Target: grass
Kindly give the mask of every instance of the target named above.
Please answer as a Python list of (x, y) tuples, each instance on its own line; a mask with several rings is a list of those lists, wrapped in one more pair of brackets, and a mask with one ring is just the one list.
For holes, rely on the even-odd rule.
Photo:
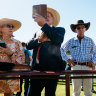
[[(66, 96), (66, 94), (65, 85), (60, 85), (58, 84), (56, 92), (56, 96)], [(70, 96), (72, 96), (73, 91), (72, 84), (70, 87)], [(84, 92), (82, 91), (81, 90), (81, 95), (79, 96), (84, 96)], [(96, 96), (96, 92), (95, 94), (94, 92), (92, 96)], [(43, 89), (42, 96), (44, 96), (44, 91)], [(95, 85), (94, 90), (96, 90), (96, 86)]]

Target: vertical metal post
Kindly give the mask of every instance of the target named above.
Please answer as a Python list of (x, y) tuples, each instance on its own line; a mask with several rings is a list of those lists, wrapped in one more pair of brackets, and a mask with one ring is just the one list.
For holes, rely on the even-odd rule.
[(66, 82), (65, 80), (66, 84), (66, 96), (70, 96), (70, 75), (66, 75)]

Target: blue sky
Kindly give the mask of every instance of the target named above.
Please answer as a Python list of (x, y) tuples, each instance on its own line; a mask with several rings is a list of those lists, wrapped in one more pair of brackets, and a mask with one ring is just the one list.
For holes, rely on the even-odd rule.
[(0, 0), (0, 18), (8, 18), (15, 19), (21, 21), (22, 25), (20, 29), (16, 32), (14, 32), (14, 34), (15, 38), (21, 41), (25, 41), (26, 42), (30, 40), (33, 36), (34, 33), (40, 29), (40, 28), (32, 18), (32, 6), (38, 4), (47, 4), (48, 7), (56, 9), (60, 14), (61, 19), (59, 25), (57, 26), (64, 27), (66, 31), (66, 32), (64, 40), (64, 44), (67, 40), (77, 35), (73, 32), (72, 32), (70, 28), (70, 24), (75, 24), (77, 20), (83, 19), (87, 24), (87, 22), (91, 22), (91, 25), (88, 31), (86, 31), (85, 35), (91, 37), (94, 41), (96, 44), (96, 13), (95, 8), (96, 10), (96, 0)]

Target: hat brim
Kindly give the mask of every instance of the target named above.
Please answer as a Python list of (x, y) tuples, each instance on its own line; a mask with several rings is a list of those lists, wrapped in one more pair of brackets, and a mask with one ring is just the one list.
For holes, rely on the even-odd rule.
[(51, 13), (54, 19), (53, 26), (55, 27), (59, 24), (60, 20), (60, 16), (58, 12), (55, 10), (51, 8), (47, 8), (47, 12)]
[(71, 24), (70, 27), (72, 31), (76, 33), (75, 30), (78, 25), (84, 25), (86, 29), (87, 30), (88, 30), (90, 26), (90, 22), (86, 23), (82, 23), (78, 24)]
[(14, 32), (20, 28), (21, 26), (21, 22), (18, 21), (13, 19), (3, 18), (1, 19), (0, 20), (0, 26), (4, 25), (5, 24), (12, 24), (14, 27), (13, 32)]

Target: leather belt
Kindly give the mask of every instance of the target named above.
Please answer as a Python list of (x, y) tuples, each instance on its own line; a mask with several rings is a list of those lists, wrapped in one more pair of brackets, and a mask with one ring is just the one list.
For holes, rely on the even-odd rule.
[(73, 62), (77, 65), (86, 65), (87, 67), (88, 63), (89, 62)]

